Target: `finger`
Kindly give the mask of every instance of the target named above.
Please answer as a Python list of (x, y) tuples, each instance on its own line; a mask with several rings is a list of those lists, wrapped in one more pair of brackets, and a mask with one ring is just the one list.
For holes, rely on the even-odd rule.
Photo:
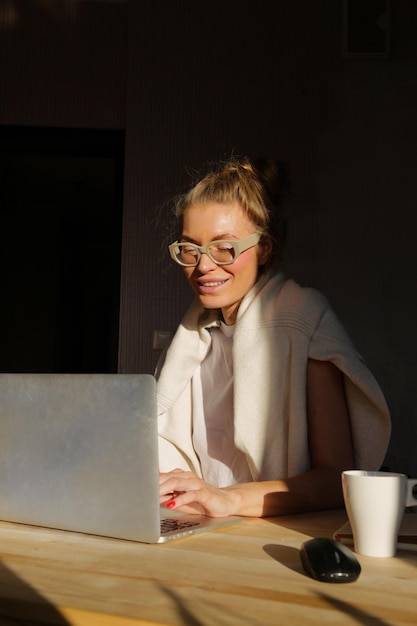
[(176, 494), (173, 492), (171, 492), (165, 495), (161, 495), (159, 499), (160, 501), (160, 505), (168, 504), (170, 502), (175, 500)]
[(159, 491), (160, 495), (165, 495), (171, 492), (183, 492), (197, 490), (201, 489), (202, 485), (202, 481), (189, 472), (185, 474), (177, 475), (170, 474), (169, 478), (160, 480), (159, 487)]
[(186, 494), (181, 494), (172, 499), (166, 504), (167, 508), (184, 513), (191, 514), (206, 514), (206, 511), (204, 507), (198, 503), (194, 501), (194, 498), (191, 498), (189, 503), (184, 502), (184, 495)]
[(204, 506), (204, 503), (207, 498), (207, 494), (203, 493), (201, 489), (187, 489), (189, 490), (176, 489), (173, 494), (170, 501), (174, 503), (170, 507), (177, 509), (186, 506), (191, 505), (194, 507), (198, 507), (199, 509)]
[(158, 474), (162, 477), (168, 477), (172, 475), (172, 474), (185, 473), (189, 473), (191, 472), (187, 472), (179, 468), (174, 468), (174, 469), (168, 472), (161, 472)]
[(180, 476), (181, 474), (186, 476), (188, 475), (193, 476), (193, 474), (187, 472), (183, 472), (183, 470), (177, 469), (176, 469), (169, 472), (160, 472), (159, 475), (159, 484), (162, 484), (171, 479)]

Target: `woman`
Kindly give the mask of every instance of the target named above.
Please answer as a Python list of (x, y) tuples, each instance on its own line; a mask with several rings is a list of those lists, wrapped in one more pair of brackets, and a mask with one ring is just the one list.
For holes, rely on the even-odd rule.
[(285, 231), (280, 202), (287, 187), (285, 165), (277, 161), (264, 159), (254, 162), (244, 159), (218, 164), (178, 201), (176, 211), (181, 230), (179, 241), (168, 246), (173, 260), (180, 264), (197, 298), (185, 316), (157, 370), (160, 453), (160, 503), (179, 511), (201, 513), (216, 517), (234, 514), (249, 516), (269, 516), (337, 507), (343, 504), (340, 473), (346, 468), (378, 469), (383, 461), (390, 435), (390, 419), (385, 400), (377, 384), (323, 296), (315, 290), (303, 288), (285, 277), (279, 266)]

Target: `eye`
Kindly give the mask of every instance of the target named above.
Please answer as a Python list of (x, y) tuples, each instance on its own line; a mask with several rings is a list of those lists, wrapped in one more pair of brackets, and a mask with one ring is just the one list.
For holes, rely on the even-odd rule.
[(191, 244), (182, 244), (181, 248), (183, 254), (193, 255), (195, 256), (197, 255), (197, 251), (195, 247)]
[(226, 242), (220, 242), (222, 243), (215, 244), (213, 247), (220, 252), (230, 252), (233, 248), (233, 247), (230, 243)]

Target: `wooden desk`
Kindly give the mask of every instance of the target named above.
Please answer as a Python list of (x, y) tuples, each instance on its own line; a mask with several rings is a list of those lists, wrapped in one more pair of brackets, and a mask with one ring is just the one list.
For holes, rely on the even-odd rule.
[(344, 584), (319, 583), (304, 575), (299, 556), (299, 549), (302, 542), (314, 536), (329, 536), (347, 519), (344, 510), (270, 519), (245, 519), (238, 525), (164, 544), (148, 545), (0, 522), (0, 625), (19, 624), (91, 626), (130, 626), (150, 624), (199, 626), (260, 625), (287, 626), (335, 624), (339, 625), (370, 624), (374, 626), (417, 624), (417, 553), (400, 552), (394, 559), (359, 557), (363, 571), (357, 582)]

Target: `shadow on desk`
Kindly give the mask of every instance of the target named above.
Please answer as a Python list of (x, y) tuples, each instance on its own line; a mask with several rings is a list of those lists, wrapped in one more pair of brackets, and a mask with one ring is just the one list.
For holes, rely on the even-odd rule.
[[(390, 626), (390, 623), (369, 613), (350, 603), (334, 597), (332, 595), (313, 589), (311, 591), (316, 597), (321, 599), (326, 604), (349, 617), (357, 624), (364, 626)], [(298, 549), (278, 544), (268, 544), (263, 547), (266, 554), (286, 567), (294, 571), (300, 572), (308, 579), (310, 578), (304, 571), (300, 561)], [(319, 584), (325, 587), (331, 583), (320, 583)], [(293, 564), (298, 562), (299, 564), (295, 568)]]
[(341, 525), (347, 521), (347, 516), (345, 508), (322, 511), (317, 511), (285, 515), (274, 517), (265, 517), (264, 519), (275, 525), (295, 531), (301, 532), (312, 537), (324, 535), (331, 536), (333, 532), (337, 530)]
[(324, 593), (317, 593), (317, 596), (324, 600), (327, 603), (338, 611), (350, 617), (358, 624), (369, 626), (391, 626), (392, 623), (386, 621), (348, 603)]
[(43, 625), (58, 626), (68, 626), (69, 622), (62, 616), (56, 608), (52, 605), (32, 587), (21, 579), (3, 564), (0, 563), (0, 626), (39, 626)]

